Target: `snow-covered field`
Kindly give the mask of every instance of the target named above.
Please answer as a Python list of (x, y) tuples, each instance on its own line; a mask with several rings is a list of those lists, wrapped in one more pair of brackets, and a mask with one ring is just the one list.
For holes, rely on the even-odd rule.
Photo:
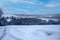
[[(0, 33), (2, 37), (2, 40), (60, 40), (60, 25), (13, 25), (9, 26), (5, 26), (1, 28), (3, 29), (0, 28)], [(4, 31), (5, 34), (2, 36), (2, 35)], [(3, 30), (6, 29), (6, 31)], [(1, 39), (0, 38), (0, 40), (1, 40)]]

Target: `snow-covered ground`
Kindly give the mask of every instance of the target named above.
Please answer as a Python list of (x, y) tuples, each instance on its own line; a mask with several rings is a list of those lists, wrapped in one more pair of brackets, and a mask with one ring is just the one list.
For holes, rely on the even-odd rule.
[[(11, 26), (5, 26), (6, 28), (2, 27), (2, 29), (0, 30), (1, 31), (0, 33), (3, 32), (4, 30), (2, 30), (2, 29), (6, 29), (6, 31), (5, 31), (5, 35), (3, 35), (4, 37), (2, 38), (2, 40), (60, 40), (60, 25), (11, 25)], [(1, 30), (2, 30), (2, 31)], [(2, 33), (3, 34), (3, 33)], [(0, 40), (1, 40), (1, 39)]]

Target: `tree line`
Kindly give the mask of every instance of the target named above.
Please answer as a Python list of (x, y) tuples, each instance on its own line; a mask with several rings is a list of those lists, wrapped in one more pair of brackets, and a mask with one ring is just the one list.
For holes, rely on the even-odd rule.
[[(60, 21), (57, 21), (57, 22), (53, 20), (49, 20), (48, 22), (45, 20), (34, 18), (17, 18), (13, 17), (9, 18), (8, 17), (4, 18), (6, 17), (1, 17), (0, 20), (0, 26), (9, 25), (53, 25), (60, 24)], [(10, 20), (10, 21), (7, 20), (11, 19)]]

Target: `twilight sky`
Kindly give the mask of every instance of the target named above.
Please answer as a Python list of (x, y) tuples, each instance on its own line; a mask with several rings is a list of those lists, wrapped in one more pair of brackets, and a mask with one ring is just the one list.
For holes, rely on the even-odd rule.
[(2, 8), (3, 12), (6, 14), (47, 14), (45, 13), (50, 14), (60, 13), (60, 0), (0, 0), (0, 8)]

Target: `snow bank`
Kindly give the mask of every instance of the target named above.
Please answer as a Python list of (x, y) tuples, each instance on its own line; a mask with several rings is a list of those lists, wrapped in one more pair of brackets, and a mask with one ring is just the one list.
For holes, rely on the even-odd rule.
[[(60, 40), (60, 25), (27, 25), (29, 26), (25, 25), (18, 25), (20, 26), (17, 25), (13, 26), (12, 24), (11, 26), (7, 26), (8, 28), (8, 35), (9, 35), (15, 39), (28, 40)], [(8, 39), (8, 40), (12, 40), (13, 39), (9, 39), (10, 37)], [(6, 38), (3, 40), (7, 39), (7, 35)]]

